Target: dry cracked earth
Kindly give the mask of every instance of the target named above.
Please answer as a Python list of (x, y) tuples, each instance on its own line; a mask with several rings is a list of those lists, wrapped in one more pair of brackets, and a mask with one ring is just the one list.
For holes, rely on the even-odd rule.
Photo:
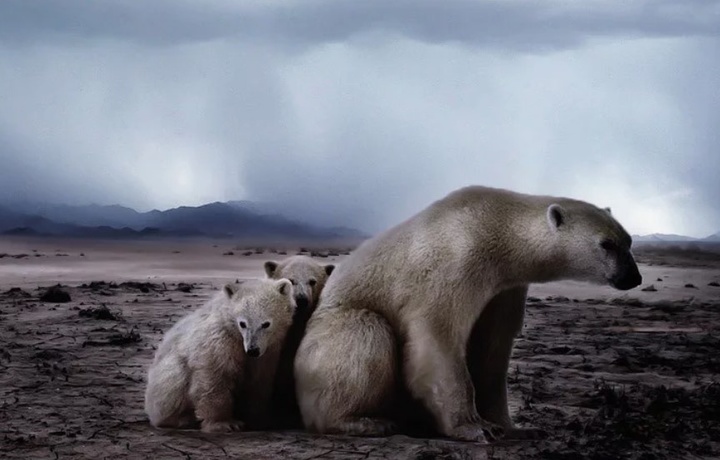
[[(525, 327), (514, 352), (509, 383), (515, 420), (545, 429), (547, 437), (533, 441), (498, 441), (489, 446), (405, 436), (366, 438), (312, 435), (301, 431), (259, 432), (211, 435), (193, 431), (165, 431), (151, 428), (143, 412), (144, 375), (163, 333), (182, 315), (203, 303), (222, 282), (239, 277), (262, 276), (262, 260), (284, 257), (275, 251), (230, 251), (232, 245), (204, 244), (161, 247), (82, 246), (78, 243), (15, 240), (0, 246), (0, 310), (0, 450), (3, 458), (121, 458), (376, 459), (699, 459), (720, 458), (720, 251), (689, 251), (676, 248), (636, 250), (645, 281), (642, 287), (626, 293), (575, 283), (555, 283), (531, 288)], [(342, 255), (317, 254), (321, 258), (341, 263)]]

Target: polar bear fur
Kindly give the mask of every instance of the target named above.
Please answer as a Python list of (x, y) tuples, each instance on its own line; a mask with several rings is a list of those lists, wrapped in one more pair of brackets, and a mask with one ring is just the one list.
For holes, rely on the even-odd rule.
[(456, 190), (402, 223), (364, 242), (336, 269), (326, 285), (319, 306), (309, 321), (295, 360), (297, 396), (305, 427), (314, 432), (362, 435), (386, 435), (396, 431), (397, 411), (392, 413), (399, 389), (404, 389), (428, 411), (439, 433), (454, 439), (484, 442), (486, 432), (493, 438), (503, 431), (506, 436), (522, 436), (530, 433), (514, 426), (508, 412), (506, 379), (514, 338), (521, 331), (528, 284), (570, 279), (610, 285), (625, 291), (641, 284), (641, 276), (630, 249), (631, 237), (607, 210), (575, 199), (524, 194), (477, 185)]
[(242, 429), (245, 423), (252, 427), (266, 427), (270, 414), (270, 397), (281, 347), (292, 321), (295, 306), (292, 285), (288, 279), (273, 280), (256, 279), (226, 285), (203, 306), (178, 321), (165, 335), (158, 348), (152, 364), (149, 369), (145, 397), (145, 410), (152, 426), (181, 428), (193, 426), (200, 422), (202, 430), (208, 432), (234, 431)]
[(294, 255), (286, 258), (279, 262), (275, 261), (268, 261), (264, 263), (264, 268), (267, 278), (272, 279), (278, 279), (285, 278), (290, 280), (293, 285), (298, 312), (301, 313), (306, 310), (312, 313), (317, 305), (319, 297), (326, 283), (328, 278), (336, 266), (333, 264), (322, 265), (310, 257), (305, 255)]
[(275, 261), (268, 261), (264, 263), (265, 276), (270, 279), (278, 279), (285, 278), (290, 280), (293, 286), (297, 308), (280, 357), (273, 398), (273, 408), (276, 428), (298, 428), (302, 426), (300, 415), (295, 395), (295, 384), (293, 372), (293, 364), (295, 355), (305, 331), (307, 321), (314, 311), (321, 293), (329, 277), (335, 268), (335, 264), (328, 264), (322, 265), (312, 258), (304, 255), (294, 255), (286, 258), (279, 262)]

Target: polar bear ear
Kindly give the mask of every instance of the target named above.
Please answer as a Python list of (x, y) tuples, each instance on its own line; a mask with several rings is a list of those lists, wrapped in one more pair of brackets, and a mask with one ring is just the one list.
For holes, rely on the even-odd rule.
[(235, 283), (228, 283), (222, 287), (225, 294), (228, 298), (232, 298), (240, 289), (240, 286), (246, 281), (244, 280), (236, 279)]
[(278, 266), (278, 263), (274, 261), (268, 261), (264, 263), (264, 269), (266, 274), (268, 278), (272, 278), (276, 271)]
[(335, 265), (333, 264), (328, 264), (324, 266), (324, 269), (327, 276), (330, 276), (335, 268)]
[(566, 212), (564, 208), (557, 204), (551, 204), (547, 209), (546, 217), (549, 224), (552, 230), (557, 230), (565, 224), (565, 216)]
[(293, 286), (292, 288), (292, 284), (289, 279), (283, 278), (281, 279), (276, 281), (276, 287), (279, 293), (283, 295), (287, 295), (289, 296), (292, 292)]
[(611, 208), (609, 207), (605, 207), (604, 209), (608, 214), (612, 215)]
[(239, 283), (227, 283), (223, 288), (223, 290), (225, 294), (228, 298), (232, 298), (234, 294), (238, 291), (239, 285)]

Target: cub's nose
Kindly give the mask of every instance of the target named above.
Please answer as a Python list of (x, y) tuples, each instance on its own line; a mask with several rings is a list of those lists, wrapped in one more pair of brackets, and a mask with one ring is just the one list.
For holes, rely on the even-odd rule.
[(260, 351), (258, 347), (251, 347), (246, 351), (247, 356), (254, 358), (259, 357), (260, 355)]
[(305, 295), (299, 295), (295, 297), (296, 304), (298, 309), (307, 309), (309, 305), (309, 300), (307, 296)]

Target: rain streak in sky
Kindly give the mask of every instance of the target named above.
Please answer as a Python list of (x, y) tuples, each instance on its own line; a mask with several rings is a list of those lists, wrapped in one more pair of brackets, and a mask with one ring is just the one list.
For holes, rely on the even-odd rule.
[(78, 204), (120, 204), (143, 210), (239, 199), (282, 204), (288, 215), (375, 232), (396, 223), (452, 190), (468, 184), (482, 184), (527, 192), (571, 196), (609, 207), (631, 233), (665, 232), (703, 237), (720, 230), (720, 7), (716, 1), (567, 2), (430, 0), (385, 2), (327, 1), (154, 1), (108, 0), (103, 2), (2, 0), (0, 10), (0, 201), (45, 201)]

